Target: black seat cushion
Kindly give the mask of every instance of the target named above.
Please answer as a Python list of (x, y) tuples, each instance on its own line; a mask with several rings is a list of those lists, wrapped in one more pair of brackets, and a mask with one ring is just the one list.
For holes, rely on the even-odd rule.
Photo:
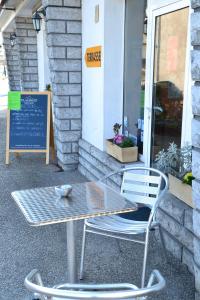
[(137, 211), (130, 212), (128, 213), (123, 213), (117, 215), (119, 216), (126, 219), (137, 221), (148, 221), (150, 215), (151, 209), (149, 207), (143, 206), (144, 207), (139, 207)]

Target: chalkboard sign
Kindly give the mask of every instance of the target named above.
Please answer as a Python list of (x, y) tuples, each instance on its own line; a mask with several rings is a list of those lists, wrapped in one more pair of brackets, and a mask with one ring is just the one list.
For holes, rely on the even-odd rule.
[(22, 152), (39, 152), (46, 153), (46, 163), (49, 164), (49, 148), (50, 126), (50, 92), (22, 92), (21, 94), (19, 107), (12, 109), (12, 105), (8, 111), (7, 122), (7, 133), (6, 160), (6, 164), (9, 164), (9, 152), (15, 152), (19, 153)]

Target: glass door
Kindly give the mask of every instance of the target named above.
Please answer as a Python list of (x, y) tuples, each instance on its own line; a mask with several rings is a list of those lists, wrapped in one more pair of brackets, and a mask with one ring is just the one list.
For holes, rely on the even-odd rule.
[(183, 114), (184, 94), (185, 73), (186, 61), (187, 36), (188, 20), (188, 16), (189, 8), (184, 8), (179, 10), (175, 11), (156, 17), (155, 24), (155, 34), (154, 57), (153, 83), (152, 110), (152, 122), (151, 155), (151, 162), (153, 162), (157, 153), (161, 150), (167, 148), (172, 141), (181, 147), (182, 118)]
[(170, 143), (174, 142), (180, 147), (182, 143), (182, 133), (184, 125), (184, 119), (186, 102), (189, 101), (186, 91), (189, 86), (186, 80), (188, 69), (187, 54), (188, 56), (188, 33), (189, 7), (186, 5), (187, 1), (180, 1), (173, 4), (153, 10), (149, 14), (149, 21), (150, 27), (148, 31), (147, 44), (149, 43), (147, 51), (147, 75), (146, 79), (147, 85), (147, 90), (145, 102), (145, 124), (145, 130), (146, 134), (145, 138), (146, 146), (145, 153), (148, 157), (147, 161), (147, 165), (153, 165), (156, 155), (160, 150), (168, 148)]

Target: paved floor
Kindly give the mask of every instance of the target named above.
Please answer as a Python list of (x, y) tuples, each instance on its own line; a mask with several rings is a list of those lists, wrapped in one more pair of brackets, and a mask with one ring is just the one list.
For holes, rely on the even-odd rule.
[[(55, 225), (38, 228), (31, 228), (26, 222), (10, 196), (11, 192), (15, 190), (31, 188), (41, 186), (51, 186), (65, 183), (80, 182), (86, 179), (76, 171), (70, 172), (59, 172), (59, 169), (53, 164), (46, 166), (44, 162), (44, 158), (39, 155), (23, 155), (19, 158), (12, 157), (11, 163), (8, 167), (4, 165), (5, 157), (5, 112), (0, 111), (0, 132), (1, 136), (0, 141), (0, 300), (26, 300), (31, 299), (29, 294), (25, 289), (23, 285), (23, 281), (26, 275), (31, 269), (36, 268), (40, 270), (42, 275), (46, 278), (45, 283), (50, 284), (63, 281), (66, 277), (66, 244), (65, 225)], [(141, 246), (122, 241), (118, 242), (115, 240), (97, 236), (89, 236), (87, 243), (87, 253), (85, 263), (85, 281), (90, 282), (133, 282), (139, 285), (140, 279), (142, 257)], [(154, 240), (151, 244), (149, 253), (148, 274), (154, 267), (161, 271), (167, 282), (167, 288), (159, 295), (150, 299), (167, 300), (194, 300), (194, 281), (192, 277), (185, 266), (179, 264), (170, 254), (167, 263)], [(82, 228), (82, 222), (77, 222), (77, 228), (78, 260), (80, 257), (80, 248)]]

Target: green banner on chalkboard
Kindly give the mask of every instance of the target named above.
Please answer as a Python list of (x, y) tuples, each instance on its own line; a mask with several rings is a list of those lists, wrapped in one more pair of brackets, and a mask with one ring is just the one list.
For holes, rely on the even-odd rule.
[(20, 110), (21, 108), (21, 92), (8, 92), (8, 109), (11, 110)]

